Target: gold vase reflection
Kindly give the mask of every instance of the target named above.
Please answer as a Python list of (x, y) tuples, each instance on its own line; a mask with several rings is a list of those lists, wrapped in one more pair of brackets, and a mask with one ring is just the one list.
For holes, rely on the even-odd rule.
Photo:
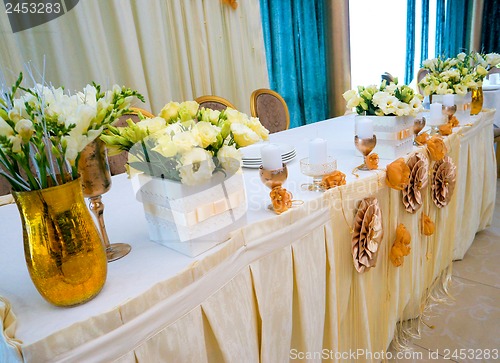
[(84, 201), (80, 181), (75, 180), (62, 185), (35, 191), (13, 193), (22, 221), (25, 258), (29, 273), (34, 284), (41, 295), (49, 302), (57, 306), (70, 306), (83, 303), (91, 299), (99, 293), (105, 283), (107, 272), (107, 261), (105, 251), (98, 232)]
[(471, 115), (476, 115), (480, 113), (482, 109), (484, 96), (483, 95), (483, 91), (482, 87), (478, 87), (477, 89), (473, 89), (471, 93), (472, 93), (471, 98), (472, 96), (471, 107)]

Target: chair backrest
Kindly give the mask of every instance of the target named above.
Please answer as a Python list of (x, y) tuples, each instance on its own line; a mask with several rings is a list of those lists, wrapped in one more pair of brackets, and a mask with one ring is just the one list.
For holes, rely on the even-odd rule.
[(422, 68), (420, 68), (417, 74), (417, 86), (420, 94), (423, 94), (423, 89), (419, 86), (418, 85), (422, 80), (429, 72), (429, 70)]
[(2, 196), (7, 195), (11, 193), (11, 188), (10, 184), (5, 177), (1, 176), (0, 177), (0, 196)]
[(201, 96), (196, 98), (195, 100), (200, 106), (201, 107), (208, 108), (214, 110), (222, 111), (229, 107), (235, 109), (234, 105), (233, 105), (227, 100), (221, 97), (212, 95), (204, 95), (206, 96)]
[(394, 78), (390, 73), (386, 72), (384, 72), (381, 76), (382, 81), (385, 80), (386, 80), (387, 84), (391, 84), (389, 83), (394, 82)]
[(252, 93), (250, 102), (251, 116), (258, 117), (263, 126), (271, 133), (282, 131), (288, 129), (290, 125), (290, 117), (288, 108), (286, 103), (282, 96), (274, 91), (269, 89), (257, 89)]
[[(124, 151), (118, 155), (108, 156), (108, 161), (110, 169), (111, 175), (120, 174), (126, 172), (125, 166), (128, 160), (128, 152)], [(127, 125), (126, 120), (131, 119), (135, 123), (140, 121), (139, 113), (141, 113), (144, 117), (148, 118), (152, 118), (156, 117), (151, 113), (141, 108), (130, 107), (131, 112), (123, 115), (116, 121), (114, 122), (113, 126), (122, 127)]]

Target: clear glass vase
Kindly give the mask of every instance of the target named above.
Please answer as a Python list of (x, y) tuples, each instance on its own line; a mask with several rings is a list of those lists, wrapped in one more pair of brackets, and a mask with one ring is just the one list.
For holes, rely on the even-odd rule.
[(101, 290), (105, 282), (107, 274), (107, 263), (105, 251), (98, 232), (83, 198), (80, 180), (75, 180), (59, 186), (33, 191), (13, 193), (22, 221), (25, 258), (30, 276), (39, 293), (49, 302), (57, 306), (71, 306), (81, 304), (95, 297)]

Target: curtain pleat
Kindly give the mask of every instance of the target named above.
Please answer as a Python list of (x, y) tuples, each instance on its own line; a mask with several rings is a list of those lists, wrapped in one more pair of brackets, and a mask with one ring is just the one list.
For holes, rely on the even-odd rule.
[(428, 48), (429, 26), (429, 0), (422, 0), (422, 15), (421, 38), (421, 45), (420, 60), (420, 64), (428, 58)]
[(445, 19), (446, 21), (445, 12), (445, 0), (436, 0), (436, 34), (435, 51), (436, 57), (444, 54), (444, 50), (445, 28)]
[(254, 89), (269, 87), (262, 27), (259, 15), (260, 11), (259, 0), (242, 1), (235, 10), (219, 1), (194, 0), (190, 1), (172, 0), (131, 1), (113, 0), (85, 0), (78, 3), (71, 11), (47, 23), (14, 34), (9, 26), (9, 21), (2, 2), (0, 9), (0, 70), (10, 78), (23, 69), (23, 63), (33, 60), (33, 69), (42, 71), (44, 55), (46, 60), (45, 72), (47, 77), (56, 87), (61, 85), (70, 90), (81, 89), (85, 84), (95, 81), (106, 87), (116, 83), (136, 89), (144, 95), (147, 101), (143, 107), (157, 113), (169, 100), (182, 101), (192, 99), (205, 94), (214, 94), (228, 99), (241, 111), (249, 113), (250, 95)]
[(405, 84), (409, 84), (413, 80), (414, 72), (415, 46), (415, 14), (416, 0), (407, 0), (407, 16), (406, 39), (406, 55), (405, 78)]
[(481, 41), (481, 50), (486, 53), (493, 52), (500, 53), (500, 3), (496, 0), (484, 0), (484, 4), (482, 20)]
[(288, 106), (290, 114), (290, 128), (326, 119), (328, 112), (326, 77), (326, 68), (324, 30), (325, 23), (324, 6), (323, 0), (292, 1), (288, 0), (281, 1), (261, 0), (261, 14), (270, 83), (271, 88), (282, 95)]

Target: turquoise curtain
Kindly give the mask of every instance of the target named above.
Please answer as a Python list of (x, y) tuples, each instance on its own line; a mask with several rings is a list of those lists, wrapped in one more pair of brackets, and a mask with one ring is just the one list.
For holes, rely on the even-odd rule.
[(500, 53), (500, 2), (497, 0), (484, 0), (484, 4), (482, 20), (481, 39), (481, 50), (486, 53), (494, 52), (496, 53)]
[(444, 54), (444, 49), (443, 49), (445, 34), (445, 0), (436, 0), (436, 32), (435, 51), (436, 57)]
[(422, 0), (422, 16), (421, 39), (421, 45), (420, 60), (420, 64), (428, 58), (428, 47), (429, 25), (429, 0)]
[(413, 80), (414, 72), (415, 50), (415, 8), (416, 0), (407, 0), (407, 17), (406, 40), (406, 55), (405, 78), (405, 84), (409, 84)]
[(327, 73), (325, 51), (325, 7), (324, 0), (304, 0), (300, 1), (288, 0), (260, 0), (262, 22), (268, 70), (271, 89), (282, 95), (286, 102), (290, 112), (290, 128), (326, 119), (328, 114)]

